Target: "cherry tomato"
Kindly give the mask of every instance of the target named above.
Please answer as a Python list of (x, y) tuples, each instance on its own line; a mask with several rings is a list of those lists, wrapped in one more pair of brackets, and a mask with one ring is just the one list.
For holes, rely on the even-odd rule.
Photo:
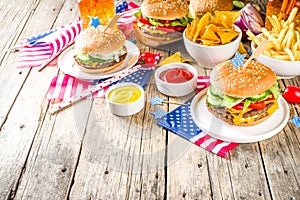
[(292, 103), (300, 103), (300, 88), (295, 86), (287, 86), (284, 90), (283, 94), (282, 95), (287, 102)]
[(156, 54), (154, 54), (149, 52), (145, 52), (141, 54), (139, 59), (139, 63), (142, 64), (154, 64), (156, 61), (155, 56), (156, 58)]

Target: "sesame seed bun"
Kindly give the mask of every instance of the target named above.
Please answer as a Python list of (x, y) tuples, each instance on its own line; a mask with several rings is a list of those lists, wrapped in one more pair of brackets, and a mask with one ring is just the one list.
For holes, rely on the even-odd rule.
[(175, 19), (184, 17), (185, 15), (189, 13), (189, 9), (188, 4), (186, 0), (144, 0), (141, 5), (141, 12), (142, 12), (144, 16), (151, 18), (165, 20), (173, 20)]
[(75, 51), (78, 52), (86, 53), (91, 54), (104, 54), (112, 52), (118, 50), (124, 46), (126, 38), (125, 36), (119, 29), (115, 28), (108, 28), (104, 33), (104, 30), (106, 26), (98, 26), (97, 28), (91, 27), (88, 28), (84, 30), (76, 37), (75, 44)]
[(276, 74), (268, 67), (254, 60), (253, 59), (247, 67), (240, 66), (236, 69), (233, 69), (233, 64), (229, 61), (224, 62), (215, 67), (211, 73), (211, 77), (210, 79), (211, 83), (216, 89), (225, 94), (229, 96), (240, 98), (244, 98), (254, 96), (260, 94), (264, 92), (273, 86), (276, 82)]
[(210, 1), (204, 0), (191, 0), (189, 5), (190, 13), (193, 18), (198, 18), (200, 17), (207, 12), (212, 12), (217, 10), (220, 11), (228, 11), (232, 10), (233, 6), (232, 0), (208, 0)]

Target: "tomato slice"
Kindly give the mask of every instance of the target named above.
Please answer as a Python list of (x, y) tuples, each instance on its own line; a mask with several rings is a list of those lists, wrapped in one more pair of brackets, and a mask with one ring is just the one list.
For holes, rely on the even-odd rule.
[(251, 103), (249, 106), (249, 108), (259, 110), (265, 108), (266, 106), (264, 102), (265, 101), (258, 101), (260, 102)]
[(172, 26), (155, 26), (158, 27), (156, 28), (165, 32), (175, 32), (174, 27)]
[(186, 26), (156, 26), (157, 28), (163, 31), (168, 32), (175, 32), (173, 31), (183, 32), (185, 30)]
[[(258, 110), (262, 109), (266, 107), (265, 103), (264, 103), (266, 100), (262, 101), (256, 102), (255, 103), (251, 103), (248, 107), (249, 108)], [(240, 103), (232, 107), (233, 109), (238, 110), (243, 110), (244, 106), (244, 102)], [(266, 99), (268, 100), (272, 100), (270, 96), (270, 99)]]
[(151, 26), (153, 25), (149, 22), (150, 21), (144, 18), (140, 18), (139, 20), (138, 18), (139, 22), (140, 22), (147, 25), (151, 25)]
[(186, 26), (174, 26), (174, 30), (176, 31), (183, 32), (185, 30)]
[(173, 21), (171, 20), (159, 20), (161, 23), (165, 24), (169, 24)]
[(266, 100), (263, 101), (268, 101), (276, 99), (275, 98), (273, 94), (272, 95), (272, 96), (267, 98)]
[(237, 104), (235, 106), (231, 107), (236, 110), (243, 110), (244, 104), (245, 103), (241, 103)]

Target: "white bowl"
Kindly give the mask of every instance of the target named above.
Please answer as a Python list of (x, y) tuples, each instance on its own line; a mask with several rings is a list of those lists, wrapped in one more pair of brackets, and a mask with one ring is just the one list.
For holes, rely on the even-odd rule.
[[(157, 68), (154, 75), (155, 77), (156, 85), (159, 91), (164, 94), (168, 96), (179, 97), (184, 96), (191, 93), (196, 90), (195, 89), (197, 84), (197, 79), (198, 73), (196, 69), (196, 68), (191, 65), (185, 63), (175, 62), (176, 63), (172, 63), (164, 65), (163, 65)], [(192, 79), (188, 81), (180, 83), (169, 83), (164, 81), (159, 78), (160, 74), (165, 71), (171, 69), (177, 69), (175, 68), (179, 68), (187, 70), (193, 73), (193, 75), (194, 75)]]
[[(300, 61), (291, 61), (281, 60), (270, 57), (263, 54), (261, 54), (256, 58), (255, 59), (256, 61), (261, 63), (269, 67), (279, 76), (289, 78), (287, 77), (292, 77), (299, 76), (300, 74)], [(255, 43), (251, 42), (251, 49), (253, 53), (255, 50), (254, 44)]]
[[(105, 96), (107, 104), (111, 112), (116, 115), (121, 116), (128, 116), (133, 115), (137, 113), (143, 109), (145, 102), (145, 97), (144, 90), (140, 85), (133, 83), (128, 83), (118, 83), (117, 84), (112, 86), (106, 91)], [(126, 101), (131, 97), (125, 89), (130, 87), (134, 88), (136, 92), (134, 94), (138, 96), (139, 97), (134, 100), (130, 101)], [(122, 101), (122, 102), (118, 101), (114, 98), (111, 96), (115, 91), (115, 98), (118, 94), (119, 100), (121, 97)]]
[(184, 43), (187, 51), (194, 60), (201, 66), (208, 68), (212, 68), (216, 66), (216, 65), (233, 57), (237, 50), (241, 41), (242, 36), (242, 32), (240, 28), (238, 26), (234, 25), (235, 30), (239, 31), (240, 33), (237, 38), (233, 41), (229, 43), (222, 45), (210, 46), (202, 45), (198, 43), (192, 41), (186, 37), (186, 29), (183, 33), (183, 37)]

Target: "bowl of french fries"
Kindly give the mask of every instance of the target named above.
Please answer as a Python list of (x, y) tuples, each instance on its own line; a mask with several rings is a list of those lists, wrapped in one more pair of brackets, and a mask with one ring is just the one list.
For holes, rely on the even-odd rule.
[(235, 53), (238, 49), (241, 41), (242, 35), (242, 31), (238, 26), (234, 25), (234, 21), (239, 17), (240, 13), (231, 11), (215, 11), (214, 14), (210, 13), (203, 15), (201, 19), (194, 19), (187, 27), (183, 33), (183, 39), (185, 47), (187, 51), (194, 60), (201, 66), (207, 68), (212, 68), (222, 62), (230, 59)]
[(266, 65), (272, 69), (278, 76), (285, 77), (294, 77), (300, 75), (300, 33), (296, 28), (293, 20), (297, 13), (298, 9), (294, 8), (291, 12), (288, 18), (285, 20), (280, 19), (277, 15), (269, 16), (267, 18), (271, 23), (272, 27), (270, 31), (265, 28), (261, 28), (262, 33), (258, 35), (254, 35), (251, 31), (247, 30), (248, 39), (251, 40), (251, 49), (253, 53), (257, 46), (264, 40), (268, 39), (268, 44), (265, 49), (255, 60)]

